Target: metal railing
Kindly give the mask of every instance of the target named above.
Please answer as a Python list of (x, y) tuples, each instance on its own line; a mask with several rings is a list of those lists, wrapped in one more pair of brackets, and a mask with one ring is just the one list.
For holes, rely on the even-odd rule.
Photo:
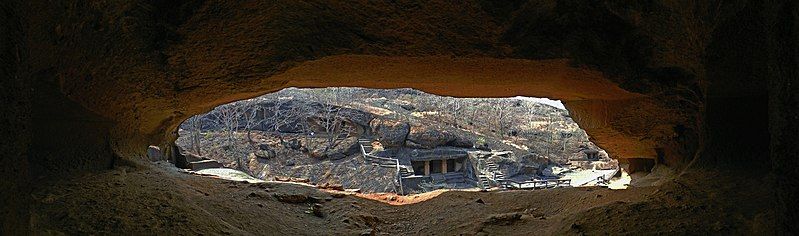
[(394, 165), (394, 166), (396, 170), (396, 176), (399, 186), (399, 190), (400, 194), (404, 194), (404, 191), (402, 183), (402, 178), (401, 174), (399, 161), (398, 159), (381, 157), (373, 155), (366, 153), (364, 146), (361, 144), (359, 144), (364, 158), (365, 160), (373, 163), (374, 165), (375, 160), (376, 160), (383, 163), (378, 163), (378, 166), (383, 165)]
[(524, 181), (504, 180), (502, 184), (503, 184), (507, 187), (517, 189), (535, 189), (548, 188), (567, 187), (571, 187), (571, 179), (553, 179), (551, 180), (532, 180)]

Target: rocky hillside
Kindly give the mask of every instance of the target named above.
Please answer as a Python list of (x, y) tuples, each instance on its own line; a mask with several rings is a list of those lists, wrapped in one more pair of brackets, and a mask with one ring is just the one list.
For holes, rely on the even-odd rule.
[(429, 149), (447, 147), (475, 150), (508, 150), (515, 154), (497, 163), (512, 177), (523, 166), (537, 167), (551, 162), (563, 163), (570, 159), (583, 157), (582, 149), (599, 149), (589, 141), (585, 132), (578, 127), (565, 110), (524, 98), (455, 98), (438, 96), (411, 89), (374, 89), (352, 88), (300, 89), (291, 88), (259, 97), (220, 106), (208, 113), (193, 117), (182, 124), (177, 142), (183, 151), (219, 161), (228, 167), (242, 170), (263, 179), (285, 176), (308, 179), (312, 182), (341, 184), (348, 188), (358, 188), (370, 192), (392, 192), (393, 170), (363, 164), (357, 138), (378, 139), (382, 148)]

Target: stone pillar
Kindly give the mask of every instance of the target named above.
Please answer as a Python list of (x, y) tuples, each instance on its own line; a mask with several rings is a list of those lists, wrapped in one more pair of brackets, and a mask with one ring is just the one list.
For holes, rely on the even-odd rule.
[(447, 160), (442, 160), (441, 165), (442, 173), (446, 174), (447, 172)]
[(425, 162), (424, 170), (424, 174), (425, 176), (429, 176), (430, 174), (430, 161), (425, 161), (424, 164)]

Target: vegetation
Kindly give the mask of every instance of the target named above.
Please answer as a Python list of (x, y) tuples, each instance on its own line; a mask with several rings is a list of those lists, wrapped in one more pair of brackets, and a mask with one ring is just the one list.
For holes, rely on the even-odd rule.
[(597, 149), (588, 139), (587, 135), (571, 119), (566, 110), (524, 99), (514, 98), (457, 98), (438, 96), (411, 89), (374, 89), (350, 88), (299, 89), (292, 88), (254, 98), (219, 106), (208, 113), (189, 118), (181, 127), (178, 144), (185, 151), (219, 161), (229, 167), (238, 169), (260, 178), (270, 178), (274, 176), (288, 176), (308, 179), (312, 181), (341, 183), (348, 187), (366, 188), (375, 191), (384, 191), (376, 181), (390, 181), (383, 176), (393, 176), (380, 168), (373, 169), (359, 161), (357, 149), (352, 149), (358, 138), (372, 132), (376, 120), (407, 123), (413, 133), (418, 130), (434, 130), (433, 136), (453, 136), (468, 143), (470, 148), (501, 150), (509, 150), (515, 153), (515, 159), (506, 162), (523, 163), (540, 162), (541, 157), (557, 162), (566, 162), (569, 158), (581, 157), (583, 149)]

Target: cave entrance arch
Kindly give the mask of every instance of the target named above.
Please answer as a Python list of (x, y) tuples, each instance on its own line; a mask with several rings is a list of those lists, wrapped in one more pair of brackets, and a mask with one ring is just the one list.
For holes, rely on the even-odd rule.
[[(412, 88), (433, 94), (457, 97), (511, 97), (518, 96), (543, 97), (562, 101), (576, 122), (593, 138), (595, 143), (609, 152), (613, 158), (654, 158), (658, 156), (655, 150), (661, 146), (662, 137), (645, 138), (645, 136), (669, 136), (672, 131), (660, 129), (671, 129), (673, 120), (664, 120), (659, 112), (664, 112), (652, 98), (622, 89), (599, 71), (583, 67), (576, 67), (566, 59), (538, 60), (482, 58), (456, 58), (444, 56), (424, 57), (393, 57), (354, 55), (337, 55), (301, 63), (273, 76), (256, 80), (236, 81), (197, 81), (198, 86), (211, 87), (215, 90), (199, 89), (187, 92), (180, 98), (182, 103), (189, 104), (184, 117), (170, 121), (168, 140), (175, 141), (174, 131), (180, 123), (191, 115), (203, 113), (219, 105), (253, 97), (290, 87), (307, 88), (340, 87), (389, 88)], [(646, 120), (647, 124), (621, 125), (630, 121), (625, 120)], [(632, 114), (624, 111), (637, 112), (641, 110), (645, 112)]]
[(571, 180), (571, 184), (552, 186), (557, 187), (573, 186), (578, 187), (602, 185), (620, 171), (618, 162), (607, 159), (607, 154), (588, 140), (588, 136), (571, 118), (560, 101), (527, 97), (491, 98), (458, 98), (439, 96), (412, 89), (375, 89), (334, 87), (321, 89), (286, 89), (254, 98), (221, 105), (210, 112), (192, 117), (181, 125), (177, 143), (188, 166), (175, 165), (205, 174), (230, 173), (216, 168), (226, 167), (236, 169), (263, 180), (307, 180), (316, 184), (332, 184), (368, 192), (394, 192), (403, 194), (424, 192), (441, 188), (454, 189), (470, 189), (479, 187), (524, 188), (548, 187), (552, 179)]
[[(671, 134), (657, 130), (670, 127), (669, 120), (659, 120), (658, 108), (650, 97), (628, 91), (619, 87), (602, 73), (585, 67), (576, 67), (566, 59), (536, 60), (481, 58), (457, 58), (442, 56), (420, 57), (393, 57), (354, 55), (338, 55), (300, 63), (282, 72), (260, 80), (249, 80), (241, 83), (225, 82), (215, 91), (204, 90), (202, 96), (186, 96), (187, 102), (192, 105), (186, 114), (201, 113), (221, 104), (252, 97), (290, 87), (307, 88), (341, 87), (388, 88), (412, 88), (438, 95), (458, 97), (510, 97), (519, 96), (542, 97), (560, 100), (569, 111), (573, 118), (593, 139), (596, 144), (607, 151), (611, 157), (625, 164), (635, 164), (637, 159), (658, 161), (660, 155), (654, 150), (663, 150), (662, 137), (645, 137), (653, 134), (667, 136)], [(648, 123), (632, 127), (619, 120), (618, 114), (626, 111), (630, 107), (647, 110), (644, 119), (650, 118)], [(210, 101), (197, 99), (210, 96), (214, 98)], [(173, 130), (177, 129), (178, 123), (173, 125)], [(651, 169), (650, 165), (639, 169)], [(624, 114), (628, 120), (630, 113)], [(170, 140), (177, 139), (173, 135)]]
[[(198, 86), (214, 87), (214, 90), (200, 89), (187, 92), (181, 97), (182, 103), (189, 104), (183, 118), (171, 121), (167, 140), (175, 141), (174, 131), (180, 123), (191, 115), (203, 113), (219, 105), (253, 97), (290, 87), (307, 88), (339, 87), (390, 88), (412, 88), (438, 95), (458, 97), (512, 97), (517, 96), (542, 97), (562, 101), (574, 119), (593, 139), (596, 144), (608, 151), (611, 157), (619, 159), (632, 158), (658, 159), (658, 154), (655, 150), (659, 148), (663, 150), (686, 149), (681, 147), (674, 148), (674, 126), (687, 122), (662, 115), (671, 111), (660, 106), (654, 98), (625, 90), (600, 72), (586, 67), (576, 67), (567, 59), (536, 60), (483, 58), (456, 58), (445, 56), (415, 57), (396, 57), (353, 55), (337, 55), (300, 63), (280, 73), (262, 79), (223, 81), (217, 80), (197, 81)], [(683, 150), (666, 152), (667, 158), (662, 158), (666, 164), (681, 163), (693, 152)]]

